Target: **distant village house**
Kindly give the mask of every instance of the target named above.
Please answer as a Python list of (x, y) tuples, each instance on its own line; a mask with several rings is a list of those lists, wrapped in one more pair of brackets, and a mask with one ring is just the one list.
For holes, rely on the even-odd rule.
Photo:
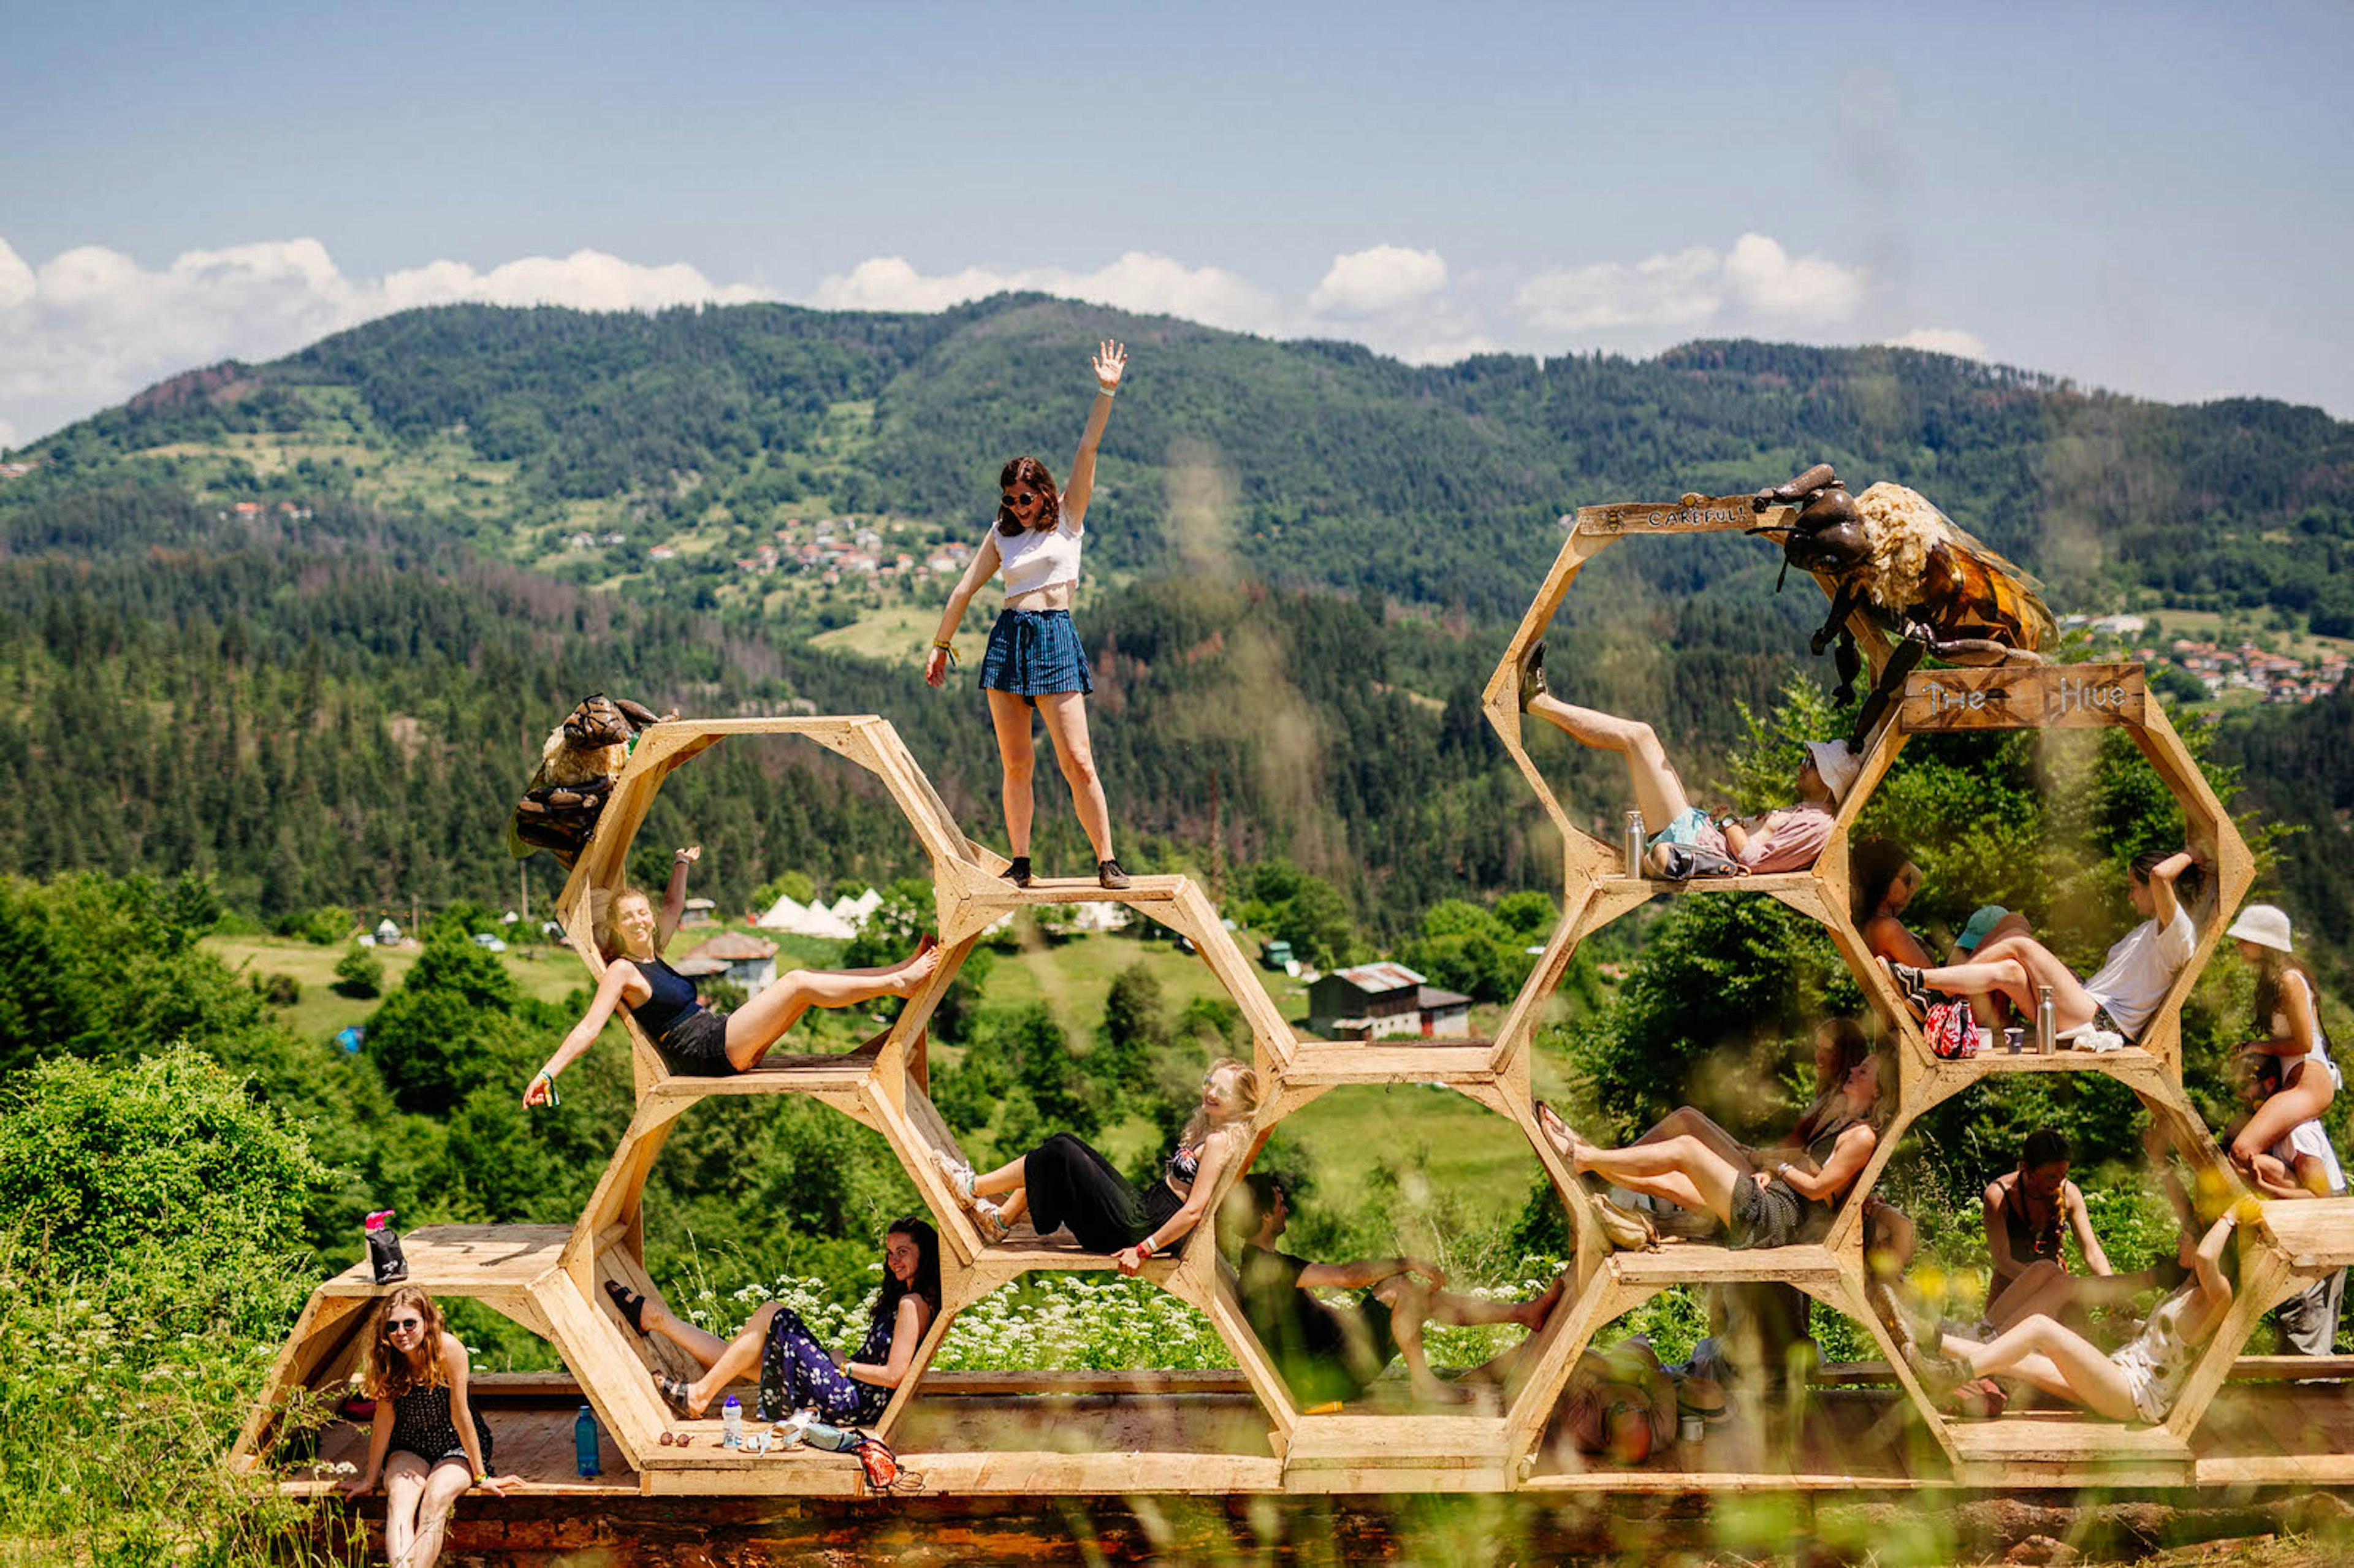
[(1433, 1039), (1470, 1038), (1469, 997), (1427, 985), (1424, 976), (1394, 961), (1381, 961), (1330, 972), (1310, 984), (1309, 1033), (1320, 1038), (1366, 1041), (1399, 1037)]

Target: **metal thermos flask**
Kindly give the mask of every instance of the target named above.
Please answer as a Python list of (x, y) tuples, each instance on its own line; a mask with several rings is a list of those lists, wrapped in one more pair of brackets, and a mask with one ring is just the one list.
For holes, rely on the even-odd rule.
[(1645, 874), (1644, 865), (1647, 834), (1645, 819), (1639, 809), (1627, 811), (1625, 832), (1625, 874), (1630, 878), (1641, 878)]
[(2054, 1054), (2057, 1048), (2053, 989), (2047, 985), (2039, 988), (2040, 992), (2036, 1018), (2036, 1041), (2039, 1054)]

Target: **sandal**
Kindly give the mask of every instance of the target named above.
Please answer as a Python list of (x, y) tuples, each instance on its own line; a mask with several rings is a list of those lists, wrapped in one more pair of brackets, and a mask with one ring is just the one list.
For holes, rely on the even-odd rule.
[(673, 1411), (685, 1419), (697, 1419), (696, 1414), (691, 1407), (692, 1385), (684, 1380), (666, 1374), (657, 1375), (654, 1381), (657, 1393)]
[(603, 1284), (603, 1288), (624, 1320), (632, 1330), (642, 1335), (646, 1331), (642, 1319), (647, 1299), (643, 1295), (629, 1288), (619, 1280), (608, 1279)]

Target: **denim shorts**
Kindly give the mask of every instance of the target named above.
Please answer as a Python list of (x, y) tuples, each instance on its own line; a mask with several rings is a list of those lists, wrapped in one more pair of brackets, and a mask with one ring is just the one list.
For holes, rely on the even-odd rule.
[(1043, 694), (1092, 692), (1091, 673), (1068, 610), (1033, 611), (1003, 609), (991, 630), (979, 681), (981, 687), (1031, 698)]

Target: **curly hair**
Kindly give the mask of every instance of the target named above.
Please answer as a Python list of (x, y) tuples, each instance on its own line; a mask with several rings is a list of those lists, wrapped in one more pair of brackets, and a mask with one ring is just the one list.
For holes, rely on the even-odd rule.
[[(1018, 485), (1033, 490), (1040, 498), (1040, 504), (1031, 528), (1038, 530), (1053, 529), (1060, 524), (1060, 493), (1052, 474), (1039, 459), (1024, 455), (1010, 461), (1002, 468), (999, 485), (1002, 493)], [(1013, 536), (1024, 531), (1020, 518), (1002, 500), (996, 514), (996, 527), (1002, 535)]]
[[(395, 1399), (418, 1388), (445, 1387), (448, 1378), (442, 1364), (440, 1341), (444, 1330), (442, 1317), (430, 1297), (415, 1285), (401, 1285), (379, 1305), (368, 1343), (363, 1386), (367, 1397), (379, 1400)], [(424, 1324), (417, 1358), (406, 1357), (392, 1342), (388, 1325), (394, 1314), (406, 1306), (416, 1308)]]

